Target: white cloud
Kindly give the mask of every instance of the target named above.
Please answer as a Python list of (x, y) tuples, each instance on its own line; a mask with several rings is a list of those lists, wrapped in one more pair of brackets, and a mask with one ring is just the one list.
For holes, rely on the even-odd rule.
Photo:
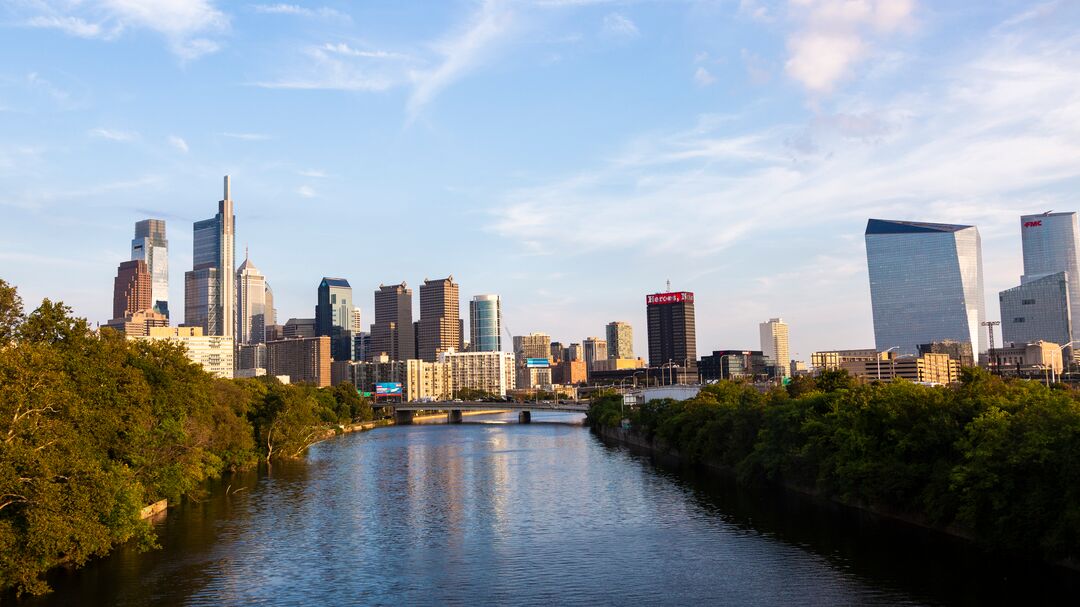
[(445, 88), (464, 75), (490, 59), (495, 47), (507, 37), (511, 30), (514, 16), (505, 3), (495, 0), (486, 0), (472, 17), (468, 26), (458, 33), (443, 40), (435, 46), (443, 60), (433, 69), (412, 72), (413, 90), (406, 105), (410, 118), (415, 118), (419, 111), (432, 100)]
[(168, 143), (174, 148), (182, 153), (188, 153), (189, 147), (187, 143), (183, 138), (174, 135), (170, 135), (167, 139)]
[(832, 91), (839, 82), (848, 77), (855, 66), (869, 55), (878, 37), (911, 26), (916, 0), (789, 0), (790, 12), (798, 27), (787, 39), (789, 57), (785, 66), (787, 74), (814, 93), (825, 93)]
[(183, 60), (191, 60), (218, 50), (220, 44), (205, 36), (209, 34), (220, 34), (229, 28), (229, 18), (216, 8), (211, 0), (93, 0), (85, 2), (67, 2), (47, 0), (30, 4), (31, 14), (25, 22), (27, 26), (56, 28), (71, 35), (87, 38), (114, 39), (127, 29), (147, 29), (162, 35), (173, 53)]
[(99, 128), (89, 129), (88, 134), (94, 137), (120, 142), (131, 142), (138, 138), (138, 134), (134, 132), (128, 132), (103, 128)]
[(335, 9), (328, 7), (309, 8), (293, 4), (278, 3), (276, 4), (267, 4), (253, 5), (252, 8), (255, 12), (265, 14), (276, 14), (291, 15), (311, 18), (316, 17), (351, 20), (351, 17)]
[(355, 49), (345, 43), (327, 43), (320, 47), (325, 52), (353, 57), (383, 59), (401, 59), (408, 57), (401, 53), (378, 50), (369, 50)]
[(388, 51), (356, 49), (345, 43), (326, 43), (320, 46), (308, 47), (303, 51), (311, 60), (311, 65), (305, 66), (301, 75), (269, 81), (254, 82), (255, 86), (276, 89), (363, 91), (378, 92), (405, 85), (409, 82), (406, 65), (412, 60), (407, 54)]
[(321, 170), (313, 169), (304, 170), (298, 171), (299, 175), (311, 178), (325, 178), (328, 176), (326, 172)]
[(259, 133), (231, 132), (223, 132), (222, 135), (229, 138), (237, 139), (247, 141), (260, 141), (272, 139), (271, 135)]
[(603, 31), (606, 35), (614, 37), (633, 38), (639, 36), (639, 31), (634, 22), (625, 16), (619, 13), (610, 13), (603, 18)]
[(694, 81), (700, 86), (708, 86), (715, 83), (716, 79), (705, 67), (699, 66), (694, 73)]
[(303, 198), (311, 199), (316, 197), (317, 195), (316, 191), (312, 187), (305, 185), (299, 187), (296, 191), (297, 194)]

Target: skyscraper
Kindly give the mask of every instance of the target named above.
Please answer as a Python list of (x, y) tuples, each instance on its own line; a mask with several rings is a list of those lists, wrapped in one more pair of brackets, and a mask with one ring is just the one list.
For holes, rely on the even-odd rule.
[(598, 360), (606, 360), (608, 357), (608, 345), (606, 341), (597, 337), (588, 337), (583, 341), (584, 355), (586, 367), (589, 371), (593, 371), (594, 363)]
[(437, 360), (438, 354), (452, 349), (457, 350), (461, 344), (460, 321), (459, 289), (452, 276), (443, 279), (431, 280), (426, 279), (420, 287), (420, 313), (418, 343), (418, 357), (422, 360), (430, 362)]
[(633, 359), (633, 334), (631, 324), (621, 321), (614, 321), (606, 325), (606, 337), (608, 352), (608, 358), (615, 359)]
[(265, 282), (265, 297), (264, 301), (265, 305), (265, 325), (269, 327), (277, 324), (276, 310), (274, 306), (274, 300), (273, 291), (269, 282)]
[(353, 321), (353, 303), (351, 287), (347, 279), (324, 277), (318, 286), (318, 303), (316, 307), (316, 323), (317, 335), (330, 337), (331, 357), (336, 361), (347, 361), (353, 359), (353, 339), (351, 330)]
[(414, 327), (412, 317), (412, 290), (407, 287), (406, 282), (396, 285), (381, 285), (374, 295), (374, 322), (371, 326), (370, 349), (369, 353), (372, 361), (384, 352), (392, 360), (406, 360), (416, 358)]
[(648, 328), (649, 361), (650, 367), (659, 367), (669, 363), (677, 365), (696, 376), (696, 334), (694, 300), (694, 294), (690, 292), (670, 292), (646, 295)]
[(788, 331), (788, 325), (780, 318), (773, 318), (759, 324), (761, 351), (775, 369), (774, 377), (785, 377), (790, 375), (790, 355)]
[(166, 238), (165, 220), (147, 219), (135, 223), (135, 236), (131, 244), (131, 259), (145, 261), (151, 277), (151, 297), (153, 310), (168, 317), (169, 316), (168, 299), (168, 242)]
[(354, 307), (352, 311), (350, 327), (350, 330), (355, 334), (361, 333), (363, 328), (362, 323), (362, 315), (360, 307)]
[(185, 273), (185, 325), (203, 327), (205, 335), (233, 337), (235, 329), (236, 297), (234, 265), (235, 225), (230, 177), (224, 176), (224, 198), (219, 203), (219, 212), (215, 217), (194, 223), (193, 270)]
[[(1072, 331), (1076, 331), (1080, 324), (1080, 229), (1076, 212), (1047, 213), (1022, 216), (1020, 220), (1023, 252), (1024, 274), (1021, 279), (1022, 285), (1059, 272), (1065, 272), (1068, 288), (1070, 323)], [(1070, 332), (1069, 339), (1058, 345), (1063, 345), (1076, 338), (1074, 333)], [(1003, 332), (1005, 320), (1003, 316)]]
[(133, 260), (120, 263), (114, 282), (113, 319), (121, 319), (152, 308), (152, 280), (146, 263), (141, 260)]
[(1041, 340), (1064, 346), (1073, 340), (1073, 331), (1068, 272), (1059, 272), (1028, 280), (1019, 286), (999, 292), (999, 299), (1003, 346), (1012, 343), (1023, 345)]
[(266, 302), (268, 290), (264, 277), (245, 254), (245, 259), (236, 272), (237, 295), (236, 338), (238, 344), (256, 344), (265, 342), (265, 328), (267, 324), (267, 307)]
[(526, 359), (533, 358), (544, 358), (551, 362), (551, 337), (547, 334), (538, 332), (534, 332), (524, 336), (513, 336), (513, 342), (514, 352), (516, 356), (517, 365), (521, 367), (525, 366)]
[(502, 318), (501, 313), (501, 301), (499, 295), (489, 294), (475, 295), (470, 302), (470, 351), (476, 352), (501, 351)]
[(951, 340), (972, 344), (973, 352), (986, 352), (986, 334), (981, 327), (985, 314), (980, 236), (976, 227), (969, 226), (869, 219), (865, 235), (876, 345), (879, 352), (894, 348), (900, 355), (915, 355), (919, 344)]

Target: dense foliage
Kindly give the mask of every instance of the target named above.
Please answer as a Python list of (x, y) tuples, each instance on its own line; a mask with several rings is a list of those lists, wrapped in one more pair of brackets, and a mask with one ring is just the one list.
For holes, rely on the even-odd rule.
[(840, 371), (763, 393), (749, 385), (723, 382), (705, 387), (697, 397), (688, 401), (654, 400), (635, 410), (622, 411), (620, 397), (611, 394), (594, 400), (588, 419), (595, 426), (615, 426), (628, 419), (633, 430), (678, 451), (686, 461), (729, 467), (743, 483), (776, 482), (853, 504), (970, 534), (984, 546), (1018, 555), (1056, 560), (1080, 558), (1080, 394), (1061, 385), (1050, 388), (1033, 381), (1004, 381), (978, 369), (966, 369), (961, 383), (953, 388), (923, 386), (905, 382), (859, 385)]
[(350, 385), (321, 389), (303, 385), (283, 385), (274, 379), (218, 380), (188, 360), (180, 346), (154, 341), (130, 341), (112, 330), (92, 331), (85, 320), (72, 317), (67, 306), (47, 300), (26, 316), (16, 290), (0, 279), (0, 590), (14, 587), (19, 592), (41, 593), (48, 590), (40, 575), (57, 564), (81, 565), (90, 558), (104, 554), (123, 541), (136, 540), (148, 547), (154, 545), (149, 525), (138, 518), (141, 507), (161, 499), (175, 500), (198, 492), (202, 481), (226, 471), (250, 467), (258, 461), (297, 456), (339, 424), (371, 419), (371, 408)]

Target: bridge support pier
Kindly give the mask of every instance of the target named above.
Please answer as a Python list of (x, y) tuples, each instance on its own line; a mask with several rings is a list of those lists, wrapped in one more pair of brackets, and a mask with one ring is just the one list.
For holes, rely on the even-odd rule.
[(463, 418), (461, 410), (449, 410), (448, 415), (447, 422), (450, 424), (458, 424), (462, 423)]
[(531, 411), (520, 411), (518, 417), (518, 422), (522, 424), (526, 424), (531, 423)]
[(394, 419), (395, 425), (411, 425), (416, 412), (409, 410), (399, 410), (395, 409), (394, 414)]

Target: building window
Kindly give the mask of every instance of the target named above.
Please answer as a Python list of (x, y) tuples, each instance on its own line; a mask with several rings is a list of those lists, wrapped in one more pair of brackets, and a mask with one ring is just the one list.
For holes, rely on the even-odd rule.
[(1036, 303), (1036, 299), (1026, 299), (1022, 300), (1022, 305), (1032, 305)]
[(1017, 317), (1012, 321), (1015, 323), (1023, 323), (1025, 322), (1025, 318), (1023, 317)]

